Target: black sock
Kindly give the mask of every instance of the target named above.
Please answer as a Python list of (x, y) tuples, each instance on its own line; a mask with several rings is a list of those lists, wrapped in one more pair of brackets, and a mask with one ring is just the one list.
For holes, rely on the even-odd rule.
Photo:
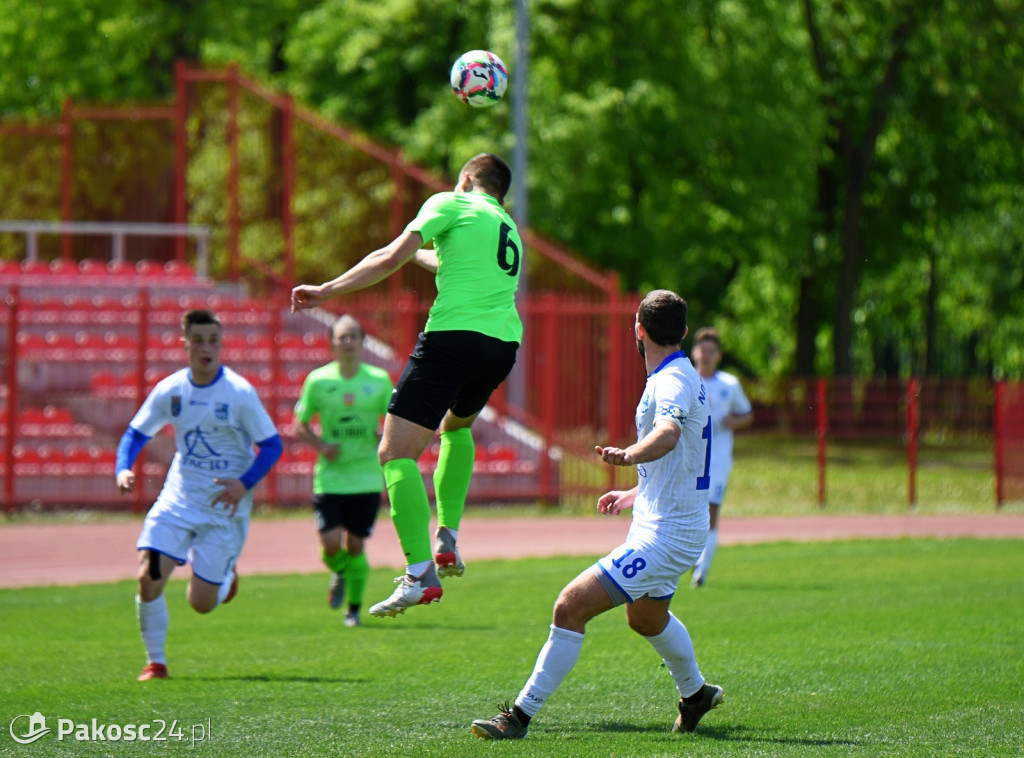
[(360, 606), (359, 604), (349, 604), (349, 613), (353, 614), (357, 614), (359, 612)]
[(523, 711), (516, 705), (513, 705), (513, 713), (522, 725), (526, 726), (530, 723), (531, 717)]
[(702, 699), (704, 687), (702, 686), (695, 694), (682, 698), (683, 702), (688, 705), (697, 703)]

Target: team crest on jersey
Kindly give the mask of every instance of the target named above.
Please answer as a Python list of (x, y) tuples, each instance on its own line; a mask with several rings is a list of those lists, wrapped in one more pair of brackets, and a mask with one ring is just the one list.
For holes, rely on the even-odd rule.
[(214, 414), (217, 419), (222, 420), (227, 420), (228, 416), (228, 404), (224, 403), (215, 403), (215, 410)]
[(351, 406), (355, 404), (356, 397), (354, 393), (346, 393), (344, 396), (344, 402), (347, 406)]
[(171, 415), (175, 417), (179, 416), (181, 412), (181, 401), (182, 399), (180, 395), (171, 396)]

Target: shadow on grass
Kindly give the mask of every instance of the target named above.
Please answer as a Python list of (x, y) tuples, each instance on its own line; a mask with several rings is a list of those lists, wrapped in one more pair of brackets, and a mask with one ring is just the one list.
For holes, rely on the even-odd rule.
[(252, 674), (244, 675), (237, 675), (201, 676), (187, 677), (190, 680), (210, 681), (268, 682), (280, 683), (285, 682), (319, 684), (325, 683), (336, 684), (354, 684), (365, 683), (370, 680), (363, 678), (295, 675), (283, 674)]
[(750, 729), (741, 725), (700, 726), (700, 730), (694, 734), (698, 737), (726, 742), (737, 742), (824, 747), (839, 746), (857, 746), (861, 744), (858, 740), (835, 738), (808, 738), (766, 735), (761, 732)]
[[(818, 738), (820, 739), (768, 735), (737, 725), (727, 726), (701, 726), (694, 738), (710, 739), (725, 742), (812, 746), (816, 747), (853, 746), (861, 745), (858, 741), (838, 738)], [(663, 733), (668, 730), (661, 726), (653, 728), (635, 723), (628, 723), (615, 721), (589, 725), (588, 731), (614, 733)], [(678, 739), (690, 739), (685, 735), (680, 735)]]

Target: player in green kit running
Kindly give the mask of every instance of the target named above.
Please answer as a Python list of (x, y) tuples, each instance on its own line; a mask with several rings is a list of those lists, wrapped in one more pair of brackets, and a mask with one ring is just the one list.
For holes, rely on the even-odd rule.
[[(371, 616), (395, 616), (411, 606), (438, 601), (442, 595), (441, 577), (463, 575), (464, 565), (455, 546), (472, 472), (475, 450), (470, 427), (494, 390), (512, 370), (523, 328), (514, 303), (520, 274), (522, 245), (515, 224), (501, 205), (511, 183), (511, 172), (501, 157), (483, 153), (465, 163), (453, 192), (443, 192), (430, 197), (402, 234), (386, 246), (371, 253), (342, 275), (322, 285), (300, 285), (292, 290), (292, 311), (316, 307), (331, 297), (374, 285), (411, 260), (436, 274), (437, 295), (424, 328), (391, 399), (378, 452), (390, 498), (392, 518), (408, 565), (392, 596), (370, 608)], [(432, 553), (429, 530), (430, 512), (426, 489), (416, 462), (437, 429), (441, 430), (440, 455), (434, 477), (439, 527)], [(434, 250), (419, 249), (426, 240), (433, 240)]]
[[(348, 591), (348, 609), (345, 618), (345, 626), (358, 626), (360, 609), (369, 571), (363, 543), (372, 533), (384, 484), (380, 466), (377, 459), (378, 431), (381, 419), (386, 413), (393, 386), (387, 371), (361, 362), (365, 334), (359, 322), (350, 315), (342, 315), (331, 326), (331, 346), (336, 360), (313, 371), (306, 377), (295, 411), (297, 435), (320, 453), (314, 472), (314, 514), (321, 541), (323, 562), (333, 572), (327, 599), (331, 608), (339, 609)], [(319, 436), (311, 425), (314, 417), (318, 418), (320, 429)]]

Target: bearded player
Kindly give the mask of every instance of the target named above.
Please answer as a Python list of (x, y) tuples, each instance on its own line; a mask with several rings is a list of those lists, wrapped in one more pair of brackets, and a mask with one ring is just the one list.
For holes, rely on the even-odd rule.
[(510, 709), (506, 706), (495, 718), (472, 721), (472, 732), (483, 739), (518, 739), (526, 736), (529, 724), (576, 664), (582, 648), (586, 623), (598, 615), (624, 604), (627, 624), (653, 647), (670, 672), (680, 697), (673, 731), (693, 732), (704, 715), (724, 701), (723, 688), (705, 682), (697, 664), (692, 641), (686, 628), (669, 610), (681, 575), (691, 568), (703, 547), (708, 525), (708, 470), (712, 425), (704, 386), (680, 346), (686, 333), (687, 305), (680, 296), (664, 289), (649, 293), (640, 304), (635, 327), (636, 344), (647, 369), (647, 382), (636, 412), (637, 442), (624, 449), (597, 446), (596, 453), (609, 465), (636, 467), (639, 483), (632, 490), (608, 492), (597, 501), (597, 510), (611, 516), (632, 508), (632, 522), (624, 543), (572, 580), (561, 592), (555, 604), (549, 637), (538, 657), (532, 673)]

